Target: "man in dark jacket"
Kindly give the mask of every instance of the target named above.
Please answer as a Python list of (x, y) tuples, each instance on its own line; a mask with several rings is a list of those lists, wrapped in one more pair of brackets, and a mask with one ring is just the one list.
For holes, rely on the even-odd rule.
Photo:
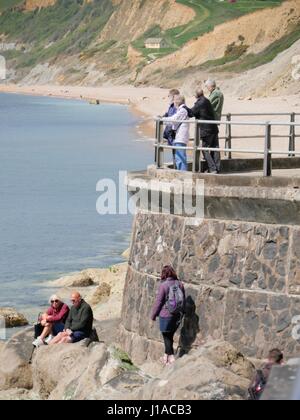
[[(209, 100), (205, 97), (202, 89), (196, 89), (196, 98), (197, 100), (194, 106), (190, 111), (197, 120), (202, 120), (215, 121), (215, 115), (214, 110)], [(200, 123), (200, 136), (202, 141), (203, 147), (212, 148), (219, 148), (219, 136), (218, 138), (219, 130), (217, 124), (210, 124)], [(207, 162), (208, 166), (208, 171), (211, 173), (216, 174), (220, 172), (221, 162), (220, 155), (220, 151), (203, 151), (204, 158)]]
[(65, 330), (56, 337), (50, 342), (51, 345), (56, 344), (71, 343), (75, 343), (83, 340), (91, 335), (93, 323), (93, 312), (90, 306), (83, 300), (81, 296), (78, 292), (73, 292), (71, 298), (72, 306), (65, 324)]

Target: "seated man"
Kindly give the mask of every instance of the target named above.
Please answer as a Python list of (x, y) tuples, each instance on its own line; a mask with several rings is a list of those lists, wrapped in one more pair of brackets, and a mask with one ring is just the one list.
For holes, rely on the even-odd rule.
[(40, 319), (40, 326), (39, 328), (43, 327), (42, 333), (33, 343), (34, 346), (37, 347), (47, 344), (56, 336), (65, 329), (65, 322), (68, 316), (69, 312), (69, 307), (61, 301), (63, 300), (56, 295), (52, 295), (49, 301), (50, 307), (45, 314), (42, 315)]
[(71, 301), (73, 305), (70, 310), (68, 317), (65, 324), (65, 330), (62, 332), (49, 343), (51, 345), (58, 344), (71, 343), (75, 343), (83, 340), (91, 335), (93, 323), (93, 312), (90, 306), (83, 300), (81, 296), (78, 292), (74, 292), (71, 297)]

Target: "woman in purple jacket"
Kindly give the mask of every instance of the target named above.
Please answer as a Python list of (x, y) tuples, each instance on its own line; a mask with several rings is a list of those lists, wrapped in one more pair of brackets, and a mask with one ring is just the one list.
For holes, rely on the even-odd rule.
[(164, 340), (165, 348), (165, 354), (161, 361), (166, 365), (169, 365), (175, 363), (174, 350), (174, 336), (181, 322), (184, 313), (185, 301), (185, 291), (183, 283), (179, 281), (175, 270), (170, 266), (165, 266), (162, 271), (161, 282), (153, 309), (152, 308), (151, 318), (154, 322), (159, 315), (160, 329)]

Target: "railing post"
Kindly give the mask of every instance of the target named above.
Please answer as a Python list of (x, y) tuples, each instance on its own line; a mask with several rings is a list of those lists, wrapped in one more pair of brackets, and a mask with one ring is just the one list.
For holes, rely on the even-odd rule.
[(272, 175), (272, 157), (271, 148), (272, 144), (271, 139), (271, 126), (270, 122), (267, 122), (265, 128), (265, 143), (264, 162), (264, 176), (268, 177)]
[[(226, 124), (226, 133), (225, 148), (227, 148), (231, 149), (232, 147), (232, 128), (231, 124)], [(232, 118), (232, 114), (230, 113), (228, 113), (226, 117), (227, 122), (231, 122)], [(225, 156), (228, 156), (228, 159), (232, 159), (232, 153), (230, 152), (225, 152)]]
[(193, 161), (193, 172), (196, 173), (200, 172), (201, 168), (201, 151), (197, 150), (200, 145), (200, 134), (199, 125), (197, 121), (196, 120), (195, 127), (195, 138), (194, 142)]
[[(289, 151), (293, 151), (294, 153), (296, 145), (295, 144), (295, 127), (296, 126), (292, 125), (290, 127), (290, 134), (289, 147)], [(295, 115), (297, 115), (293, 112), (292, 114), (291, 112), (291, 123), (295, 123)], [(295, 155), (293, 154), (289, 154), (289, 157), (295, 157)]]
[(161, 148), (162, 139), (163, 121), (159, 120), (158, 119), (157, 131), (156, 136), (157, 134), (156, 160), (157, 168), (162, 168), (163, 166), (164, 160), (163, 155), (164, 151), (162, 147)]
[(157, 145), (159, 141), (159, 125), (160, 121), (158, 120), (156, 120), (155, 138), (156, 140), (155, 150), (155, 154), (154, 161), (156, 165), (157, 163), (158, 151), (158, 147)]

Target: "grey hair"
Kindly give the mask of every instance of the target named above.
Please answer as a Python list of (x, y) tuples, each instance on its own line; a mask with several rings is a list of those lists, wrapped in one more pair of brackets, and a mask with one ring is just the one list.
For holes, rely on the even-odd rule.
[(183, 103), (184, 105), (186, 101), (184, 96), (182, 95), (176, 95), (175, 98), (179, 101), (182, 106)]
[(211, 79), (208, 79), (205, 83), (205, 84), (208, 88), (210, 86), (212, 87), (216, 87), (216, 81)]
[(49, 304), (51, 304), (51, 301), (56, 300), (61, 301), (59, 302), (63, 302), (62, 299), (57, 295), (56, 294), (52, 295), (49, 299)]

